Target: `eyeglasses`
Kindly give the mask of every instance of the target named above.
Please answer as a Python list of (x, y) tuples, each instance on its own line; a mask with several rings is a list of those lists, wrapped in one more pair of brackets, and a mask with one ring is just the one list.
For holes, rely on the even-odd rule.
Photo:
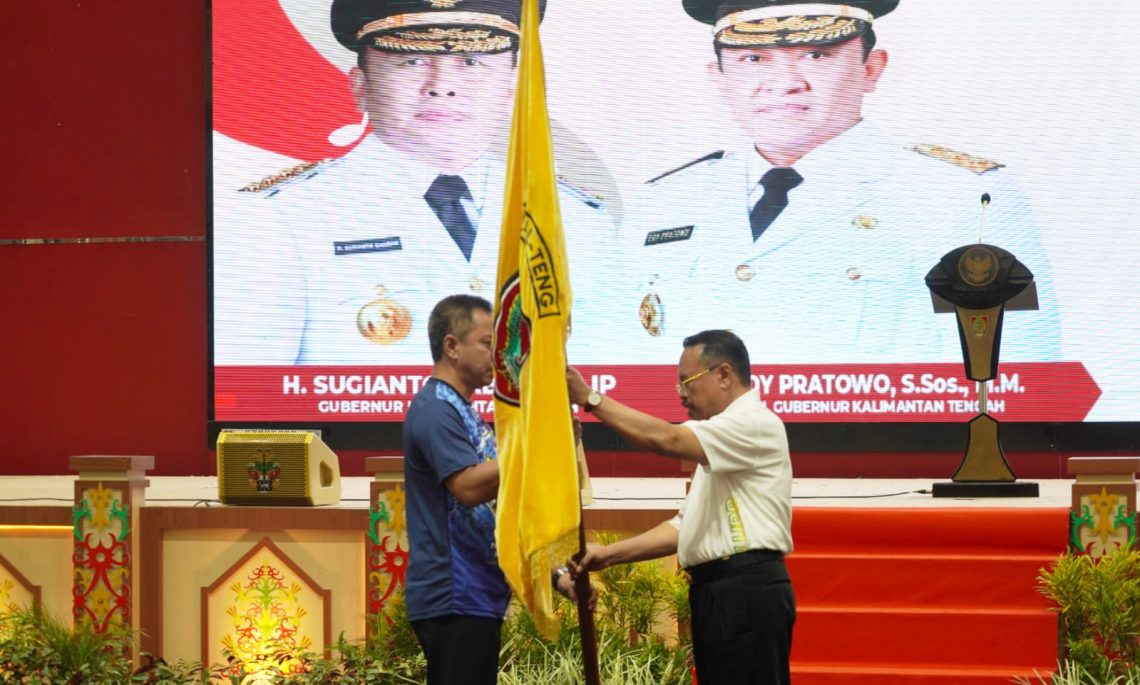
[(697, 379), (715, 369), (717, 367), (713, 366), (705, 369), (689, 377), (682, 380), (674, 386), (679, 395), (684, 396), (687, 394), (687, 389), (688, 385)]

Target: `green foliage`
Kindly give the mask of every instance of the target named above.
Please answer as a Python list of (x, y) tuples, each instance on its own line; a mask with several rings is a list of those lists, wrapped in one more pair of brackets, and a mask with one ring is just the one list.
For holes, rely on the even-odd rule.
[(391, 597), (382, 614), (370, 617), (371, 627), (368, 648), (360, 653), (359, 657), (363, 659), (371, 658), (384, 664), (388, 664), (394, 675), (400, 678), (406, 678), (408, 682), (422, 682), (426, 679), (427, 667), (421, 648), (408, 619), (406, 606), (401, 594)]
[[(604, 685), (688, 685), (691, 681), (689, 647), (683, 633), (678, 645), (654, 633), (654, 627), (664, 618), (688, 617), (687, 578), (682, 572), (669, 572), (655, 561), (614, 567), (594, 576), (599, 586), (599, 608), (595, 615), (600, 671)], [(372, 626), (372, 639), (365, 645), (353, 645), (340, 638), (331, 659), (321, 659), (316, 655), (306, 655), (307, 672), (275, 680), (289, 685), (396, 684), (424, 682), (427, 664), (409, 623), (401, 597), (388, 601), (387, 616), (378, 618)], [(583, 683), (582, 648), (575, 606), (559, 597), (555, 608), (560, 632), (552, 644), (541, 638), (530, 615), (516, 601), (503, 624), (499, 682), (503, 685), (574, 684)]]
[[(687, 685), (691, 680), (686, 654), (658, 643), (629, 647), (621, 640), (607, 640), (599, 643), (599, 671), (603, 685)], [(500, 668), (499, 684), (504, 685), (533, 685), (549, 683), (576, 685), (584, 683), (580, 645), (560, 644), (548, 645), (539, 658), (524, 662), (509, 658)]]
[(1140, 685), (1140, 670), (1133, 670), (1127, 673), (1113, 676), (1100, 673), (1091, 672), (1074, 660), (1067, 660), (1061, 666), (1058, 672), (1050, 677), (1039, 676), (1035, 679), (1020, 677), (1013, 680), (1020, 685)]
[[(666, 624), (669, 619), (688, 625), (688, 578), (679, 571), (669, 571), (655, 561), (613, 567), (593, 576), (600, 595), (595, 619), (601, 681), (606, 685), (688, 685), (691, 681), (688, 630), (679, 629), (675, 638)], [(73, 628), (40, 612), (18, 611), (0, 619), (0, 685), (200, 685), (205, 674), (201, 664), (181, 662), (172, 665), (144, 654), (142, 667), (133, 672), (129, 655), (133, 637), (126, 630), (98, 634), (85, 623)], [(207, 669), (211, 681), (240, 685), (248, 683), (294, 685), (406, 685), (426, 681), (426, 662), (410, 624), (401, 596), (390, 598), (384, 614), (370, 619), (369, 641), (353, 643), (340, 636), (327, 654), (296, 654), (269, 645), (253, 664), (233, 659)], [(556, 607), (560, 629), (555, 643), (542, 640), (529, 614), (515, 603), (504, 623), (499, 678), (502, 685), (575, 684), (583, 682), (581, 641), (575, 607), (559, 596)]]
[[(1039, 575), (1038, 590), (1055, 603), (1061, 618), (1061, 632), (1068, 659), (1054, 683), (1134, 683), (1140, 663), (1140, 552), (1131, 547), (1124, 547), (1110, 552), (1096, 560), (1087, 555), (1066, 553)], [(1070, 676), (1079, 680), (1064, 680)]]
[(626, 564), (613, 566), (598, 573), (603, 586), (599, 599), (602, 617), (614, 628), (625, 628), (631, 645), (651, 633), (656, 617), (665, 609), (664, 584), (664, 571), (658, 563), (646, 564)]
[(0, 684), (19, 683), (29, 685), (123, 685), (127, 683), (174, 685), (198, 682), (197, 675), (201, 669), (195, 665), (180, 664), (173, 667), (163, 662), (149, 660), (146, 666), (134, 673), (129, 656), (132, 639), (128, 630), (114, 628), (105, 633), (97, 633), (89, 623), (81, 621), (73, 628), (57, 618), (39, 610), (18, 609), (0, 618)]
[[(664, 615), (676, 623), (682, 647), (687, 646), (689, 614), (688, 592), (689, 586), (688, 576), (681, 570), (668, 570), (656, 561), (612, 566), (591, 576), (599, 587), (598, 621), (600, 625), (612, 632), (627, 635), (631, 645), (651, 635), (654, 627)], [(597, 536), (599, 544), (610, 544), (617, 540), (617, 536), (600, 532)]]
[(284, 685), (398, 685), (421, 683), (426, 680), (426, 661), (408, 620), (402, 596), (393, 596), (387, 604), (384, 612), (370, 618), (369, 633), (372, 638), (362, 643), (347, 641), (342, 633), (331, 647), (329, 656), (312, 653), (300, 654), (301, 673), (286, 673), (279, 667), (292, 662), (295, 655), (284, 651), (265, 662), (254, 664), (243, 664), (231, 659), (227, 664), (214, 667), (212, 674), (214, 678), (229, 682), (233, 685), (244, 685), (255, 670), (259, 683), (280, 683)]
[(416, 644), (414, 654), (404, 655), (403, 645), (398, 648), (380, 639), (363, 644), (348, 642), (342, 634), (334, 646), (335, 656), (327, 660), (311, 655), (306, 660), (308, 671), (285, 678), (279, 681), (290, 685), (390, 685), (423, 683), (426, 679), (426, 662)]
[(154, 658), (149, 655), (144, 654), (142, 658), (144, 665), (137, 670), (131, 682), (146, 685), (187, 685), (201, 683), (203, 670), (200, 663), (194, 662), (179, 661), (172, 665), (161, 659)]
[(18, 609), (2, 618), (0, 649), (0, 683), (122, 683), (130, 680), (129, 661), (125, 669), (121, 659), (115, 656), (129, 645), (120, 635), (100, 636), (86, 624), (80, 624), (74, 631), (56, 618), (40, 611)]
[[(547, 643), (539, 635), (529, 614), (516, 605), (504, 624), (499, 679), (500, 685), (532, 685), (543, 683), (574, 685), (584, 683), (581, 639), (576, 619), (576, 607), (561, 598), (556, 608), (560, 626), (558, 638), (554, 643)], [(630, 641), (630, 613), (609, 614), (600, 604), (595, 620), (601, 682), (606, 685), (687, 685), (691, 682), (688, 648), (675, 646), (653, 633), (640, 634)], [(645, 587), (639, 581), (625, 587)]]
[[(666, 619), (688, 619), (688, 579), (681, 571), (668, 571), (656, 561), (614, 566), (590, 576), (599, 593), (598, 608), (594, 615), (601, 682), (610, 685), (687, 685), (691, 682), (690, 655), (686, 630), (679, 630), (677, 638), (656, 633)], [(499, 682), (505, 685), (541, 683), (583, 683), (582, 648), (575, 606), (559, 596), (555, 606), (560, 628), (555, 643), (548, 643), (540, 637), (529, 614), (516, 605), (504, 623)], [(599, 542), (606, 545), (618, 538), (603, 533), (598, 535)]]

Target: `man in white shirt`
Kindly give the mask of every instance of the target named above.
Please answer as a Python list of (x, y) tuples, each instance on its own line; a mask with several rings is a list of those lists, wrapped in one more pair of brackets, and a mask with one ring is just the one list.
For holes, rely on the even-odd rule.
[(677, 554), (679, 563), (690, 573), (693, 649), (698, 678), (702, 685), (788, 684), (789, 654), (796, 613), (794, 595), (783, 557), (792, 550), (790, 493), (792, 473), (785, 428), (779, 418), (765, 407), (757, 390), (750, 387), (750, 363), (746, 346), (734, 333), (711, 329), (686, 338), (678, 369), (678, 392), (691, 420), (676, 425), (640, 412), (593, 391), (574, 368), (567, 371), (570, 398), (635, 446), (664, 456), (697, 463), (690, 491), (678, 515), (643, 534), (604, 546), (591, 546), (576, 568), (590, 570)]

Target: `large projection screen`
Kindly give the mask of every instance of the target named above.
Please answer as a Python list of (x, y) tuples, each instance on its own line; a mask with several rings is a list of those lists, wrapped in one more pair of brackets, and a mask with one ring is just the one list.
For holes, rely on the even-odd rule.
[[(668, 420), (685, 418), (673, 388), (682, 338), (705, 328), (729, 328), (739, 333), (751, 351), (754, 379), (768, 405), (788, 423), (961, 423), (978, 412), (978, 387), (966, 380), (954, 316), (934, 313), (923, 276), (948, 251), (980, 240), (1013, 252), (1035, 275), (1041, 309), (1005, 314), (1000, 372), (989, 388), (989, 413), (1006, 423), (1136, 422), (1140, 417), (1140, 241), (1134, 236), (1140, 216), (1140, 60), (1128, 57), (1132, 37), (1117, 4), (1101, 0), (1056, 8), (1025, 0), (908, 0), (874, 23), (886, 70), (862, 98), (862, 121), (795, 163), (803, 178), (780, 217), (758, 238), (747, 235), (757, 179), (766, 168), (752, 142), (821, 109), (828, 85), (807, 70), (788, 85), (781, 124), (741, 125), (741, 83), (716, 66), (711, 28), (688, 17), (678, 0), (549, 0), (541, 29), (575, 304), (568, 356), (603, 392)], [(329, 28), (329, 0), (213, 0), (211, 8), (211, 425), (338, 425), (399, 421), (431, 368), (426, 315), (442, 296), (464, 291), (495, 301), (494, 281), (512, 79), (473, 59), (471, 76), (446, 75), (443, 95), (468, 104), (463, 111), (415, 109), (429, 96), (399, 75), (354, 97), (356, 55), (339, 44)], [(478, 232), (468, 259), (423, 198), (439, 174), (460, 174), (470, 189), (462, 203)], [(435, 168), (418, 156), (450, 146), (477, 148), (478, 158), (459, 171)], [(490, 390), (477, 392), (475, 403), (490, 418), (493, 405)]]

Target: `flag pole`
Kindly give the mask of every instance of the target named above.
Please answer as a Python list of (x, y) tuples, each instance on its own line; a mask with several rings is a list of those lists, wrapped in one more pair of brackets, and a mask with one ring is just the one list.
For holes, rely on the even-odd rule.
[[(577, 610), (582, 651), (583, 669), (586, 685), (600, 685), (600, 676), (596, 632), (593, 612), (589, 607), (589, 601), (591, 590), (589, 571), (583, 571), (575, 578), (575, 589), (577, 600)], [(580, 513), (579, 534), (579, 550), (574, 557), (574, 562), (580, 562), (586, 551), (584, 519), (581, 515), (582, 509), (580, 491), (579, 509)]]

